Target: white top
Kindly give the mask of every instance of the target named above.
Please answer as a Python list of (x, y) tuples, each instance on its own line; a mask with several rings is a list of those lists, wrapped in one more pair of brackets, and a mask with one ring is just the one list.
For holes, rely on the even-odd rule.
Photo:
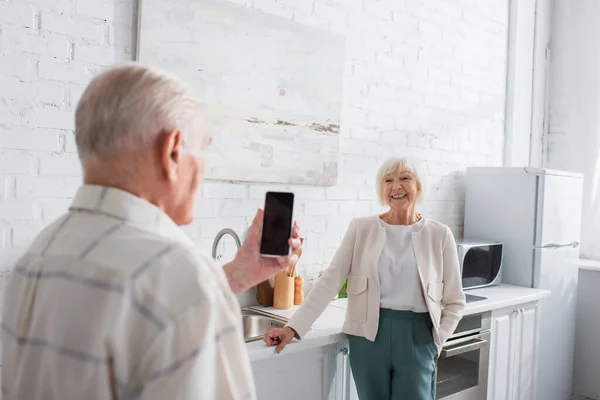
[(256, 399), (255, 389), (243, 338), (239, 303), (231, 291), (223, 271), (209, 258), (199, 253), (195, 245), (171, 219), (154, 205), (123, 191), (97, 186), (83, 186), (78, 192), (68, 213), (40, 233), (15, 267), (7, 288), (2, 327), (2, 399), (142, 399), (146, 400), (183, 399)]
[(423, 219), (412, 225), (392, 225), (380, 220), (385, 229), (386, 235), (385, 244), (379, 260), (379, 276), (381, 291), (381, 299), (380, 304), (381, 308), (397, 310), (407, 310), (417, 312), (427, 312), (428, 308), (425, 301), (412, 242), (412, 233), (420, 229)]

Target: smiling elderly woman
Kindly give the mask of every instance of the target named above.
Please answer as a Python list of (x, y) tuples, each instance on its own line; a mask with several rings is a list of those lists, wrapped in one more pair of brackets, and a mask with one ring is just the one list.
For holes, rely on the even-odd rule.
[(278, 353), (295, 337), (302, 338), (329, 303), (347, 277), (348, 307), (343, 331), (350, 336), (350, 361), (360, 400), (410, 399), (415, 400), (435, 400), (435, 361), (443, 345), (455, 329), (462, 315), (465, 303), (454, 237), (450, 229), (439, 222), (425, 218), (416, 211), (416, 205), (424, 199), (426, 192), (426, 176), (416, 161), (406, 158), (395, 158), (385, 161), (377, 175), (377, 193), (381, 203), (390, 209), (383, 214), (353, 220), (328, 269), (284, 328), (271, 330), (264, 337), (268, 346), (278, 345)]

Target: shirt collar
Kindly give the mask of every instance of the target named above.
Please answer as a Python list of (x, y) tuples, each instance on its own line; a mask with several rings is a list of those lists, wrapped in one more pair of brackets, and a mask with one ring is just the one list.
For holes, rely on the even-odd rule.
[(194, 244), (191, 240), (175, 222), (165, 213), (160, 208), (141, 198), (128, 192), (119, 189), (96, 185), (82, 185), (79, 189), (70, 207), (70, 211), (84, 211), (107, 215), (129, 222), (138, 227), (147, 231), (175, 240)]

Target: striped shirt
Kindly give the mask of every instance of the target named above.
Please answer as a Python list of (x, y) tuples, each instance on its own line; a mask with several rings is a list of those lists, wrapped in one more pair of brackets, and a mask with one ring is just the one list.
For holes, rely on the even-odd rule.
[(16, 265), (7, 288), (2, 326), (2, 399), (138, 399), (151, 400), (188, 399), (254, 399), (256, 395), (249, 361), (242, 336), (240, 305), (231, 291), (224, 273), (210, 258), (200, 254), (194, 244), (172, 220), (158, 208), (142, 199), (126, 192), (99, 186), (84, 185), (79, 190), (68, 213), (42, 231)]

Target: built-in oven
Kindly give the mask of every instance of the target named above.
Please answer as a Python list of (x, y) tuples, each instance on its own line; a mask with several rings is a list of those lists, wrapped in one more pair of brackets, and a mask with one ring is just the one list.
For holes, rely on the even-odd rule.
[(462, 317), (455, 331), (445, 344), (437, 361), (437, 374), (436, 379), (437, 399), (458, 400), (484, 400), (487, 395), (489, 362), (490, 346), (489, 348), (491, 321), (491, 312)]

